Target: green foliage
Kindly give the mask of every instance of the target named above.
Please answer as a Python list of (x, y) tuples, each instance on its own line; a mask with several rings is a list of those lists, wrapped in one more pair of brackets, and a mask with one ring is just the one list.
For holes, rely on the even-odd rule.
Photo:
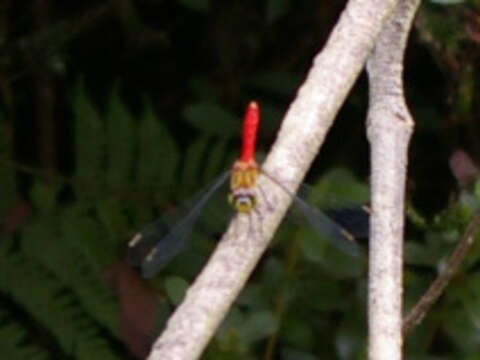
[[(444, 341), (450, 343), (458, 351), (463, 354), (476, 352), (480, 345), (479, 339), (476, 335), (478, 328), (479, 291), (480, 285), (475, 269), (480, 258), (480, 246), (478, 235), (476, 242), (463, 263), (459, 273), (454, 277), (446, 290), (445, 294), (427, 315), (421, 326), (410, 336), (407, 343), (409, 354), (421, 355), (420, 349), (428, 349), (432, 334), (438, 333), (445, 337)], [(408, 240), (405, 245), (405, 259), (407, 264), (414, 266), (412, 270), (407, 271), (405, 283), (406, 293), (406, 309), (410, 309), (413, 305), (426, 290), (437, 275), (447, 270), (447, 262), (455, 247), (462, 239), (473, 214), (480, 209), (480, 198), (470, 191), (462, 190), (458, 197), (458, 201), (452, 203), (450, 207), (436, 215), (430, 224), (424, 219), (420, 222), (425, 225), (424, 242)], [(415, 223), (419, 213), (415, 212)], [(423, 355), (427, 356), (428, 352), (424, 350)]]
[(121, 188), (126, 188), (131, 184), (133, 169), (134, 152), (133, 151), (135, 145), (136, 129), (133, 124), (133, 118), (129, 113), (125, 105), (121, 100), (119, 96), (119, 88), (117, 85), (111, 94), (106, 117), (107, 153), (109, 155), (107, 159), (106, 180), (106, 184), (113, 184)]
[(31, 192), (31, 197), (33, 205), (42, 213), (48, 213), (54, 210), (57, 201), (57, 197), (60, 186), (49, 186), (44, 183), (36, 181), (33, 186)]
[(249, 78), (248, 83), (252, 86), (258, 89), (269, 92), (284, 95), (290, 95), (297, 89), (300, 84), (301, 78), (295, 74), (284, 72), (260, 72)]
[[(122, 299), (105, 284), (105, 276), (123, 256), (126, 243), (134, 232), (152, 220), (159, 209), (171, 207), (178, 198), (188, 197), (227, 168), (238, 152), (231, 140), (237, 138), (240, 123), (230, 111), (212, 102), (195, 102), (182, 112), (188, 126), (199, 133), (182, 150), (165, 122), (157, 116), (150, 101), (146, 100), (140, 116), (134, 116), (120, 98), (118, 86), (111, 92), (104, 116), (89, 100), (80, 81), (71, 97), (75, 116), (75, 148), (76, 166), (72, 177), (54, 182), (34, 179), (29, 195), (35, 211), (27, 224), (17, 235), (2, 242), (0, 265), (0, 293), (35, 324), (33, 329), (6, 313), (0, 324), (0, 334), (5, 334), (4, 347), (13, 358), (53, 358), (59, 351), (65, 358), (119, 359), (126, 350), (117, 344), (125, 340), (120, 323), (124, 311)], [(296, 224), (286, 223), (279, 232), (273, 248), (269, 251), (227, 316), (205, 356), (206, 359), (255, 359), (259, 352), (275, 354), (283, 359), (358, 358), (365, 355), (366, 263), (364, 257), (352, 258), (338, 251), (303, 221)], [(405, 246), (406, 264), (413, 267), (406, 272), (407, 306), (411, 306), (445, 263), (446, 259), (474, 213), (480, 206), (477, 193), (463, 192), (456, 203), (429, 222), (412, 205), (409, 211), (415, 224), (423, 231), (423, 241), (410, 237)], [(193, 243), (189, 251), (178, 256), (151, 284), (168, 299), (161, 316), (164, 325), (169, 307), (177, 305), (215, 245), (214, 238), (223, 231), (229, 215), (225, 194), (213, 198), (202, 225), (211, 232), (192, 232)], [(480, 282), (476, 275), (467, 277), (462, 273), (464, 281), (458, 282), (420, 329), (415, 346), (427, 340), (426, 331), (440, 327), (453, 345), (465, 353), (480, 346), (474, 333), (479, 314)], [(299, 193), (313, 206), (329, 209), (357, 206), (368, 202), (368, 188), (349, 171), (337, 168), (323, 175), (314, 186), (303, 186)], [(465, 271), (473, 270), (480, 257), (480, 246), (476, 246), (465, 266)], [(267, 104), (266, 119), (273, 126), (280, 112), (276, 106)], [(169, 212), (168, 222), (172, 224), (186, 213), (182, 210)], [(61, 200), (64, 192), (71, 192), (72, 201)], [(44, 334), (39, 342), (30, 340), (38, 337), (38, 328)], [(450, 321), (452, 312), (458, 321)], [(161, 325), (150, 332), (163, 330)]]
[[(139, 132), (139, 142), (138, 167), (136, 171), (136, 183), (142, 191), (149, 192), (154, 192), (155, 189), (166, 189), (174, 183), (177, 169), (179, 161), (178, 150), (168, 130), (163, 122), (159, 122), (156, 117), (149, 101), (145, 101), (146, 108), (140, 123)], [(156, 200), (166, 200), (166, 198)]]
[[(75, 155), (76, 177), (80, 180), (76, 187), (77, 196), (95, 196), (100, 192), (103, 187), (103, 182), (101, 178), (102, 169), (104, 161), (105, 147), (105, 137), (104, 125), (100, 120), (99, 115), (94, 107), (86, 95), (83, 81), (79, 80), (75, 86), (72, 102), (75, 120)], [(92, 181), (85, 189), (82, 187), (84, 179), (96, 179), (96, 181)]]
[(0, 314), (0, 348), (3, 357), (7, 359), (46, 360), (51, 358), (46, 350), (38, 346), (30, 345), (25, 346), (24, 343), (29, 343), (28, 338), (32, 335), (28, 333), (23, 326), (23, 324), (19, 323), (2, 311)]
[[(16, 193), (15, 182), (15, 172), (8, 168), (4, 166), (0, 166), (0, 187), (2, 190), (3, 195), (0, 204), (0, 214), (4, 215), (9, 208), (14, 204), (17, 199)], [(9, 151), (7, 141), (8, 134), (6, 132), (5, 128), (4, 123), (0, 121), (0, 160), (6, 161), (8, 152)], [(2, 116), (1, 112), (0, 116)]]
[(168, 296), (170, 300), (173, 304), (178, 305), (184, 297), (185, 293), (188, 288), (188, 282), (184, 279), (180, 277), (176, 276), (170, 276), (165, 279), (165, 289)]
[[(223, 193), (212, 199), (199, 229), (192, 233), (193, 244), (147, 285), (122, 264), (126, 244), (133, 234), (161, 214), (168, 213), (170, 225), (186, 213), (178, 204), (192, 205), (187, 199), (231, 165), (238, 154), (242, 107), (254, 98), (262, 105), (261, 150), (265, 152), (276, 135), (283, 114), (336, 20), (341, 4), (334, 2), (271, 0), (256, 3), (197, 0), (127, 2), (111, 13), (107, 3), (53, 2), (49, 10), (41, 6), (23, 13), (22, 2), (12, 2), (2, 37), (2, 85), (0, 111), (0, 158), (1, 216), (6, 229), (0, 240), (0, 359), (127, 358), (125, 328), (147, 337), (162, 329), (169, 315), (212, 251), (231, 213)], [(478, 206), (479, 182), (475, 192), (453, 198), (456, 191), (447, 171), (437, 173), (447, 162), (444, 156), (453, 143), (478, 152), (478, 103), (476, 94), (478, 66), (478, 0), (429, 0), (420, 9), (405, 64), (407, 100), (416, 119), (416, 134), (409, 168), (409, 192), (417, 203), (408, 207), (409, 224), (406, 233), (405, 308), (410, 308), (442, 269)], [(292, 225), (286, 220), (205, 354), (204, 359), (305, 359), (366, 359), (366, 258), (351, 258), (340, 253), (302, 220)], [(478, 359), (478, 267), (480, 244), (476, 244), (446, 293), (418, 329), (407, 339), (408, 359)], [(366, 146), (358, 126), (367, 109), (364, 79), (360, 79), (344, 105), (313, 175), (340, 163), (366, 175)], [(346, 170), (335, 169), (300, 191), (316, 207), (332, 209), (358, 205), (368, 200), (368, 189)], [(151, 304), (138, 304), (146, 288), (165, 300), (157, 314), (148, 314), (155, 326), (137, 331), (138, 326), (125, 326), (125, 319), (138, 319)], [(39, 171), (46, 151), (54, 149), (51, 164), (58, 160), (59, 177)], [(55, 144), (49, 143), (42, 120), (54, 116)], [(431, 166), (435, 169), (434, 175), (416, 172)], [(42, 31), (37, 27), (46, 14), (49, 20)], [(368, 241), (359, 239), (364, 257)], [(428, 210), (431, 200), (444, 199)], [(111, 89), (118, 76), (124, 77)]]
[(283, 16), (287, 11), (288, 9), (289, 1), (287, 0), (269, 0), (267, 3), (266, 15), (268, 23), (272, 23)]
[(201, 102), (203, 103), (198, 103), (187, 106), (183, 112), (183, 115), (191, 125), (201, 130), (213, 135), (219, 135), (226, 138), (240, 134), (240, 130), (239, 126), (238, 117), (234, 114), (216, 104)]
[(1, 268), (0, 291), (20, 306), (41, 326), (50, 333), (64, 354), (76, 358), (79, 354), (89, 351), (93, 359), (113, 359), (117, 358), (109, 343), (100, 337), (100, 329), (90, 317), (82, 310), (73, 294), (65, 289), (64, 285), (43, 267), (35, 261), (30, 259), (20, 252), (11, 251), (4, 243), (0, 255), (1, 259), (0, 264)]
[[(134, 118), (119, 97), (119, 86), (112, 91), (104, 118), (87, 97), (81, 80), (75, 88), (72, 98), (73, 112), (75, 116), (75, 145), (76, 167), (73, 177), (54, 182), (35, 179), (29, 195), (35, 210), (28, 223), (14, 239), (2, 240), (0, 267), (0, 292), (36, 324), (41, 333), (48, 334), (47, 347), (42, 342), (38, 348), (31, 340), (39, 335), (27, 329), (20, 323), (13, 323), (10, 318), (1, 323), (0, 331), (8, 337), (2, 349), (2, 355), (11, 354), (8, 358), (50, 358), (48, 347), (54, 344), (65, 357), (83, 359), (115, 359), (126, 349), (118, 350), (118, 340), (124, 340), (120, 330), (121, 308), (115, 295), (105, 282), (105, 273), (119, 260), (132, 231), (131, 219), (144, 223), (152, 217), (151, 209), (173, 198), (173, 186), (177, 183), (179, 152), (164, 122), (159, 121), (149, 103), (145, 101), (145, 110), (140, 120)], [(14, 195), (13, 170), (6, 168), (1, 169), (6, 172), (3, 184)], [(218, 154), (209, 166), (210, 173), (221, 166), (222, 159)], [(76, 200), (67, 204), (61, 197), (66, 192), (71, 192)], [(138, 205), (153, 196), (161, 203), (147, 202), (147, 207)], [(194, 180), (196, 168), (192, 168), (188, 176)], [(223, 142), (223, 151), (227, 151)]]
[(180, 4), (188, 9), (196, 11), (202, 13), (206, 13), (209, 9), (209, 0), (177, 0)]

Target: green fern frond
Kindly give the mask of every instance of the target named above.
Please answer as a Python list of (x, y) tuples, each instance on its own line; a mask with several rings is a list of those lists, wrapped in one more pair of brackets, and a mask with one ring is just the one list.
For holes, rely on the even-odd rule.
[(212, 145), (212, 150), (206, 160), (206, 163), (203, 175), (204, 181), (207, 182), (219, 175), (223, 171), (226, 166), (231, 166), (226, 161), (228, 150), (228, 140), (220, 140), (214, 145)]
[(192, 143), (187, 150), (184, 161), (183, 169), (180, 182), (182, 191), (186, 193), (191, 193), (199, 188), (203, 184), (199, 184), (199, 174), (204, 170), (205, 158), (207, 156), (211, 138), (208, 136), (202, 136)]
[(131, 185), (134, 157), (134, 147), (136, 136), (136, 128), (134, 127), (133, 118), (120, 98), (119, 89), (117, 85), (111, 94), (106, 119), (107, 152), (108, 156), (107, 160), (106, 177), (107, 184), (115, 189), (121, 189), (126, 188)]
[(3, 359), (22, 360), (46, 360), (50, 358), (48, 352), (40, 347), (32, 344), (31, 334), (28, 333), (24, 327), (6, 314), (0, 314), (0, 344), (1, 354)]
[[(143, 191), (155, 192), (159, 190), (164, 191), (173, 187), (176, 182), (177, 169), (179, 161), (179, 152), (172, 136), (162, 121), (158, 121), (150, 103), (146, 101), (145, 109), (139, 129), (139, 135), (138, 140), (139, 144), (138, 163), (136, 171), (136, 179), (137, 187)], [(162, 202), (165, 201), (166, 197), (156, 199)]]
[[(87, 313), (116, 337), (120, 337), (118, 323), (119, 309), (111, 291), (100, 281), (101, 273), (97, 267), (93, 267), (91, 261), (79, 250), (79, 242), (84, 241), (88, 243), (90, 234), (99, 234), (98, 228), (90, 233), (88, 227), (75, 227), (72, 220), (68, 226), (64, 226), (68, 218), (60, 218), (53, 216), (44, 218), (26, 227), (22, 237), (22, 248), (28, 256), (36, 261), (57, 276), (58, 280), (75, 295), (75, 300), (79, 302)], [(84, 219), (83, 224), (88, 223), (88, 219)], [(84, 236), (86, 231), (88, 236)]]
[[(103, 184), (101, 180), (102, 176), (105, 158), (105, 135), (104, 126), (96, 110), (86, 95), (83, 81), (79, 80), (75, 86), (72, 103), (75, 125), (75, 150), (76, 176), (80, 181), (80, 186), (76, 186), (76, 194), (89, 197), (100, 192)], [(82, 179), (88, 183), (88, 192), (82, 184)]]
[[(100, 336), (100, 330), (87, 314), (82, 310), (73, 294), (66, 289), (64, 284), (56, 279), (44, 268), (20, 253), (16, 252), (6, 252), (3, 247), (0, 251), (0, 271), (2, 275), (0, 279), (0, 291), (5, 294), (14, 302), (23, 308), (37, 322), (47, 330), (60, 346), (66, 355), (72, 356), (83, 351), (85, 346), (93, 347), (92, 356), (99, 350), (105, 358), (113, 359), (117, 358), (109, 343)], [(91, 340), (93, 334), (97, 340), (94, 344)]]
[[(0, 203), (0, 214), (2, 215), (6, 213), (17, 200), (17, 193), (15, 183), (15, 172), (12, 168), (8, 167), (3, 164), (0, 164), (0, 187), (2, 190), (2, 200)], [(7, 135), (5, 131), (4, 123), (0, 123), (0, 159), (4, 158), (4, 159), (8, 156)]]

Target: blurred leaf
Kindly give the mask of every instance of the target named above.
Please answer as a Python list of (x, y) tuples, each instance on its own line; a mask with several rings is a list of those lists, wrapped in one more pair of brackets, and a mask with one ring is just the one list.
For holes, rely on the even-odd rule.
[(307, 228), (299, 230), (301, 234), (300, 239), (300, 243), (301, 249), (306, 259), (315, 262), (321, 262), (325, 256), (326, 252), (327, 244), (325, 241), (322, 241), (318, 238), (317, 233), (312, 229)]
[[(239, 296), (237, 300), (237, 304), (241, 306), (246, 306), (256, 310), (268, 308), (269, 304), (264, 294), (262, 284), (247, 284)], [(264, 284), (269, 284), (267, 283), (264, 282)]]
[(301, 81), (301, 77), (287, 72), (263, 72), (255, 75), (248, 79), (248, 83), (256, 89), (270, 93), (278, 94), (288, 96), (292, 96), (297, 89)]
[(60, 185), (48, 184), (44, 183), (40, 181), (35, 181), (30, 193), (31, 198), (33, 205), (43, 213), (52, 212), (56, 205), (57, 199), (57, 195), (61, 187)]
[(188, 122), (203, 133), (213, 135), (217, 135), (228, 139), (229, 137), (236, 136), (241, 132), (239, 117), (231, 112), (216, 104), (205, 102), (200, 102), (187, 106), (183, 112), (183, 115)]
[(344, 318), (336, 335), (335, 344), (340, 359), (353, 359), (361, 353), (364, 348), (366, 348), (365, 340), (366, 326), (366, 319), (362, 311), (358, 311), (348, 318)]
[[(296, 298), (298, 298), (298, 304), (305, 307), (311, 311), (320, 311), (345, 310), (353, 299), (346, 299), (342, 287), (342, 283), (333, 279), (327, 274), (317, 271), (319, 275), (315, 278), (306, 276), (301, 278), (301, 281), (296, 284)], [(309, 267), (310, 271), (316, 271), (314, 266)]]
[(288, 344), (292, 345), (297, 348), (300, 348), (306, 350), (310, 350), (314, 348), (315, 342), (315, 334), (314, 330), (313, 325), (296, 316), (294, 314), (286, 321), (282, 322), (282, 336)]
[[(17, 200), (17, 193), (15, 180), (16, 178), (15, 174), (15, 170), (11, 167), (9, 167), (4, 164), (0, 164), (0, 187), (2, 190), (2, 200), (0, 203), (0, 216), (4, 216), (5, 212), (9, 211), (14, 204)], [(6, 133), (4, 121), (3, 116), (3, 112), (0, 112), (0, 159), (8, 160), (9, 153), (10, 151), (8, 141), (8, 134)]]
[(265, 101), (260, 104), (261, 114), (261, 133), (268, 137), (274, 137), (278, 131), (282, 120), (284, 115), (284, 110), (277, 106)]
[(267, 4), (266, 13), (268, 23), (272, 23), (274, 22), (281, 17), (286, 13), (288, 8), (289, 2), (288, 0), (268, 0)]
[(340, 278), (355, 278), (361, 276), (364, 271), (365, 265), (361, 257), (354, 257), (347, 255), (332, 245), (329, 239), (321, 237), (321, 234), (309, 228), (302, 228), (299, 233), (300, 239), (300, 247), (305, 258), (322, 266), (322, 268), (332, 276)]
[(369, 187), (364, 183), (359, 181), (349, 170), (342, 168), (336, 168), (323, 175), (320, 180), (313, 186), (301, 190), (303, 191), (307, 190), (308, 193), (303, 195), (308, 197), (309, 201), (321, 208), (328, 209), (335, 209), (353, 206), (357, 206), (360, 204), (367, 204), (369, 201)]
[(17, 199), (17, 193), (15, 181), (15, 171), (11, 168), (5, 167), (7, 166), (0, 165), (0, 187), (2, 190), (2, 200), (0, 203), (0, 216), (3, 218), (7, 212), (11, 209)]
[(209, 0), (177, 0), (181, 5), (191, 10), (203, 13), (207, 13), (209, 10)]
[[(225, 159), (227, 158), (228, 144), (228, 140), (219, 140), (216, 145), (212, 145), (212, 149), (208, 156), (208, 159), (206, 159), (206, 165), (204, 171), (204, 181), (209, 181), (217, 176), (224, 170), (225, 166)], [(228, 166), (232, 166), (229, 163)]]
[(127, 223), (127, 218), (123, 215), (122, 210), (121, 202), (116, 198), (103, 198), (97, 202), (96, 207), (97, 213), (99, 218), (101, 222), (105, 227), (109, 235), (109, 238), (112, 240), (122, 239), (122, 235), (126, 233), (128, 228)]
[(118, 84), (111, 93), (108, 107), (107, 118), (107, 157), (108, 161), (107, 172), (107, 185), (115, 189), (121, 189), (129, 186), (132, 178), (134, 157), (134, 150), (136, 130), (133, 125), (133, 120), (131, 115), (121, 101)]
[[(88, 182), (89, 195), (98, 192), (101, 188), (103, 184), (103, 175), (102, 170), (104, 162), (105, 150), (104, 127), (96, 111), (85, 93), (83, 80), (80, 79), (75, 86), (73, 98), (73, 108), (75, 120), (75, 161), (76, 169), (75, 174), (81, 180)], [(78, 194), (84, 194), (83, 186), (76, 188)]]
[(405, 262), (410, 265), (430, 266), (435, 268), (439, 259), (439, 254), (428, 249), (424, 246), (416, 242), (410, 241), (406, 241), (404, 250), (405, 256)]
[(71, 247), (75, 249), (84, 256), (90, 267), (99, 273), (116, 261), (118, 256), (112, 247), (112, 245), (116, 239), (112, 239), (110, 234), (96, 221), (87, 215), (93, 209), (76, 206), (68, 209), (61, 218), (61, 222), (62, 232), (64, 239)]
[[(285, 264), (275, 257), (270, 257), (265, 263), (262, 270), (261, 277), (262, 284), (265, 292), (263, 296), (267, 299), (271, 297), (277, 296), (280, 292), (279, 284), (282, 284), (284, 287), (288, 285)], [(283, 294), (284, 296), (288, 294)]]
[(278, 325), (278, 321), (274, 315), (269, 311), (260, 311), (258, 312), (254, 312), (246, 316), (244, 323), (240, 326), (238, 330), (241, 341), (247, 344), (252, 344), (257, 341), (267, 337), (271, 335), (277, 331)]
[(171, 134), (169, 132), (163, 122), (157, 120), (152, 108), (150, 102), (146, 102), (146, 107), (139, 130), (139, 139), (140, 143), (137, 168), (136, 182), (141, 189), (148, 191), (161, 190), (160, 192), (169, 195), (167, 191), (175, 184), (176, 178), (175, 178), (179, 160), (179, 152)]
[[(72, 243), (71, 238), (62, 236), (60, 220), (57, 216), (44, 216), (41, 220), (31, 224), (25, 229), (22, 239), (22, 249), (29, 257), (39, 263), (53, 274), (57, 274), (57, 278), (62, 282), (64, 286), (75, 294), (76, 298), (90, 315), (109, 329), (112, 334), (119, 336), (117, 320), (118, 316), (118, 309), (114, 300), (110, 293), (99, 280), (98, 264), (94, 264), (88, 259), (80, 252), (78, 244)], [(81, 228), (79, 236), (85, 235), (86, 228)]]
[(189, 286), (188, 282), (184, 279), (177, 276), (170, 276), (165, 279), (165, 289), (168, 296), (170, 300), (173, 304), (178, 305), (182, 300)]
[(406, 204), (406, 210), (405, 208), (406, 215), (409, 221), (411, 222), (417, 227), (425, 230), (427, 226), (427, 221), (413, 205), (409, 200)]
[(475, 78), (473, 70), (471, 66), (467, 67), (462, 67), (461, 71), (459, 71), (459, 75), (462, 78), (458, 80), (457, 101), (457, 115), (464, 118), (468, 118), (472, 112), (475, 90)]
[(1, 325), (0, 326), (0, 348), (2, 351), (2, 355), (5, 359), (26, 360), (48, 360), (50, 357), (46, 350), (31, 344), (29, 340), (33, 335), (28, 333), (26, 329), (22, 326), (21, 322), (14, 322), (15, 320), (7, 318), (0, 318)]
[(234, 305), (230, 310), (223, 321), (218, 330), (215, 336), (219, 341), (224, 343), (220, 345), (227, 350), (231, 348), (232, 342), (236, 341), (236, 329), (243, 323), (244, 319), (244, 315), (239, 309), (239, 307)]
[(455, 287), (451, 287), (451, 291), (448, 295), (449, 301), (456, 305), (461, 301), (464, 309), (471, 322), (475, 326), (480, 329), (480, 274), (470, 274), (464, 281), (455, 283)]
[[(436, 40), (441, 38), (443, 56), (458, 56), (459, 49), (463, 46), (462, 42), (466, 39), (466, 32), (463, 26), (459, 20), (459, 17), (452, 14), (454, 16), (444, 16), (443, 14), (436, 12), (425, 12), (426, 25)], [(443, 5), (450, 5), (454, 3), (447, 4), (448, 0), (437, 0), (437, 5), (441, 5), (438, 1), (444, 1)]]
[(457, 220), (457, 222), (463, 222), (465, 223), (469, 221), (472, 216), (474, 212), (480, 209), (480, 198), (475, 194), (471, 192), (467, 191), (461, 191), (459, 198), (459, 203), (455, 212), (454, 215), (458, 217), (458, 220), (454, 218), (454, 221)]
[(214, 88), (211, 81), (207, 77), (203, 76), (193, 76), (190, 81), (190, 86), (191, 90), (195, 96), (195, 98), (201, 100), (201, 103), (216, 103), (218, 99), (217, 98)]
[(297, 349), (291, 348), (285, 347), (287, 348), (282, 348), (281, 355), (281, 360), (320, 360), (321, 358), (309, 353)]
[(210, 145), (209, 142), (209, 137), (203, 136), (198, 139), (190, 145), (186, 152), (182, 174), (181, 181), (181, 188), (184, 192), (188, 193), (193, 190), (198, 190), (200, 185), (198, 179), (198, 174), (204, 170), (205, 162), (204, 160)]
[(451, 308), (443, 313), (442, 321), (443, 329), (460, 349), (465, 352), (477, 351), (480, 345), (480, 337), (478, 336), (480, 328), (478, 325), (473, 323), (464, 309), (459, 307)]
[(480, 179), (477, 179), (474, 184), (474, 189), (473, 194), (478, 198), (480, 198)]

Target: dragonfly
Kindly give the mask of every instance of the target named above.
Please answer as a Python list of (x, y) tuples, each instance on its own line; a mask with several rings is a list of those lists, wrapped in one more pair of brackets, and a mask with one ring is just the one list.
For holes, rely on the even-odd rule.
[[(221, 174), (210, 184), (196, 195), (190, 203), (190, 208), (183, 218), (170, 227), (167, 221), (162, 217), (146, 226), (132, 238), (128, 244), (127, 253), (127, 260), (131, 265), (141, 267), (143, 276), (148, 278), (155, 275), (183, 250), (187, 243), (193, 227), (212, 196), (230, 179), (230, 190), (228, 196), (228, 202), (235, 212), (242, 215), (254, 216), (260, 199), (264, 197), (264, 192), (259, 188), (258, 179), (261, 174), (265, 175), (274, 184), (290, 195), (296, 207), (312, 228), (324, 238), (331, 240), (334, 245), (346, 254), (357, 257), (361, 252), (353, 234), (317, 208), (311, 206), (301, 196), (291, 193), (281, 182), (261, 168), (256, 160), (256, 148), (260, 118), (260, 109), (257, 101), (253, 101), (248, 104), (244, 118), (242, 144), (240, 156), (234, 163), (231, 169)], [(306, 188), (306, 184), (300, 187)]]

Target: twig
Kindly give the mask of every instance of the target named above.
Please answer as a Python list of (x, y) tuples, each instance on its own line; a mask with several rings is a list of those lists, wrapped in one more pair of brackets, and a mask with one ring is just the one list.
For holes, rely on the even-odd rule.
[(98, 22), (103, 16), (107, 14), (110, 7), (110, 2), (106, 2), (73, 19), (63, 20), (35, 32), (35, 34), (26, 36), (14, 42), (8, 43), (0, 49), (2, 52), (3, 61), (9, 64), (16, 64), (17, 62), (14, 58), (17, 53), (23, 54), (29, 61), (28, 65), (19, 72), (8, 78), (7, 82), (14, 82), (26, 74), (38, 65), (38, 58), (34, 56), (40, 53), (45, 57), (50, 55), (55, 52), (59, 48), (76, 37), (82, 32), (86, 30)]
[(370, 220), (368, 319), (369, 323), (369, 343), (368, 351), (370, 360), (402, 360), (402, 287), (404, 200), (408, 153), (408, 146), (414, 124), (405, 102), (403, 87), (403, 63), (404, 51), (414, 15), (421, 0), (400, 0), (379, 38), (374, 51), (367, 64), (370, 88), (367, 132), (371, 147), (371, 168), (372, 214)]
[(278, 320), (278, 329), (272, 334), (268, 340), (264, 357), (265, 360), (271, 360), (275, 358), (275, 353), (282, 321), (287, 311), (289, 303), (289, 298), (286, 291), (289, 285), (296, 277), (296, 268), (299, 261), (300, 250), (299, 247), (299, 238), (298, 233), (291, 239), (290, 245), (286, 249), (285, 254), (285, 258), (287, 281), (283, 285), (276, 300), (275, 316)]
[[(56, 126), (54, 110), (56, 100), (55, 83), (51, 73), (46, 67), (37, 67), (35, 72), (36, 100), (36, 106), (37, 122), (39, 130), (38, 152), (40, 155), (40, 159), (42, 166), (49, 175), (49, 180), (52, 180), (57, 170), (57, 158), (55, 142)], [(41, 31), (49, 26), (50, 12), (49, 2), (45, 0), (36, 0), (33, 7), (34, 17), (37, 31)]]
[[(43, 29), (43, 30), (35, 32), (35, 34), (23, 37), (11, 45), (7, 46), (7, 50), (16, 48), (24, 52), (30, 52), (34, 49), (44, 48), (48, 48), (53, 41), (57, 47), (58, 46), (74, 38), (97, 23), (97, 21), (107, 14), (110, 7), (110, 2), (107, 1), (75, 18), (66, 20), (62, 20)], [(63, 40), (60, 44), (56, 42)]]
[(440, 273), (425, 293), (405, 317), (403, 321), (403, 331), (404, 335), (408, 335), (416, 326), (420, 324), (426, 314), (443, 292), (459, 269), (475, 240), (480, 231), (480, 211), (477, 211), (473, 217), (462, 238), (452, 254), (444, 271)]
[[(396, 4), (396, 0), (351, 0), (347, 5), (324, 48), (315, 58), (314, 64), (285, 117), (277, 139), (263, 166), (264, 170), (286, 186), (290, 192), (295, 192), (316, 155), (335, 116), (363, 67), (385, 22)], [(164, 333), (155, 341), (149, 360), (189, 360), (198, 359), (244, 285), (262, 255), (288, 208), (292, 199), (280, 189), (271, 185), (265, 177), (261, 177), (258, 184), (265, 189), (266, 196), (277, 206), (271, 212), (260, 202), (258, 212), (261, 216), (261, 230), (251, 237), (246, 216), (239, 215), (233, 220), (208, 263), (188, 291), (185, 298), (170, 319)]]

